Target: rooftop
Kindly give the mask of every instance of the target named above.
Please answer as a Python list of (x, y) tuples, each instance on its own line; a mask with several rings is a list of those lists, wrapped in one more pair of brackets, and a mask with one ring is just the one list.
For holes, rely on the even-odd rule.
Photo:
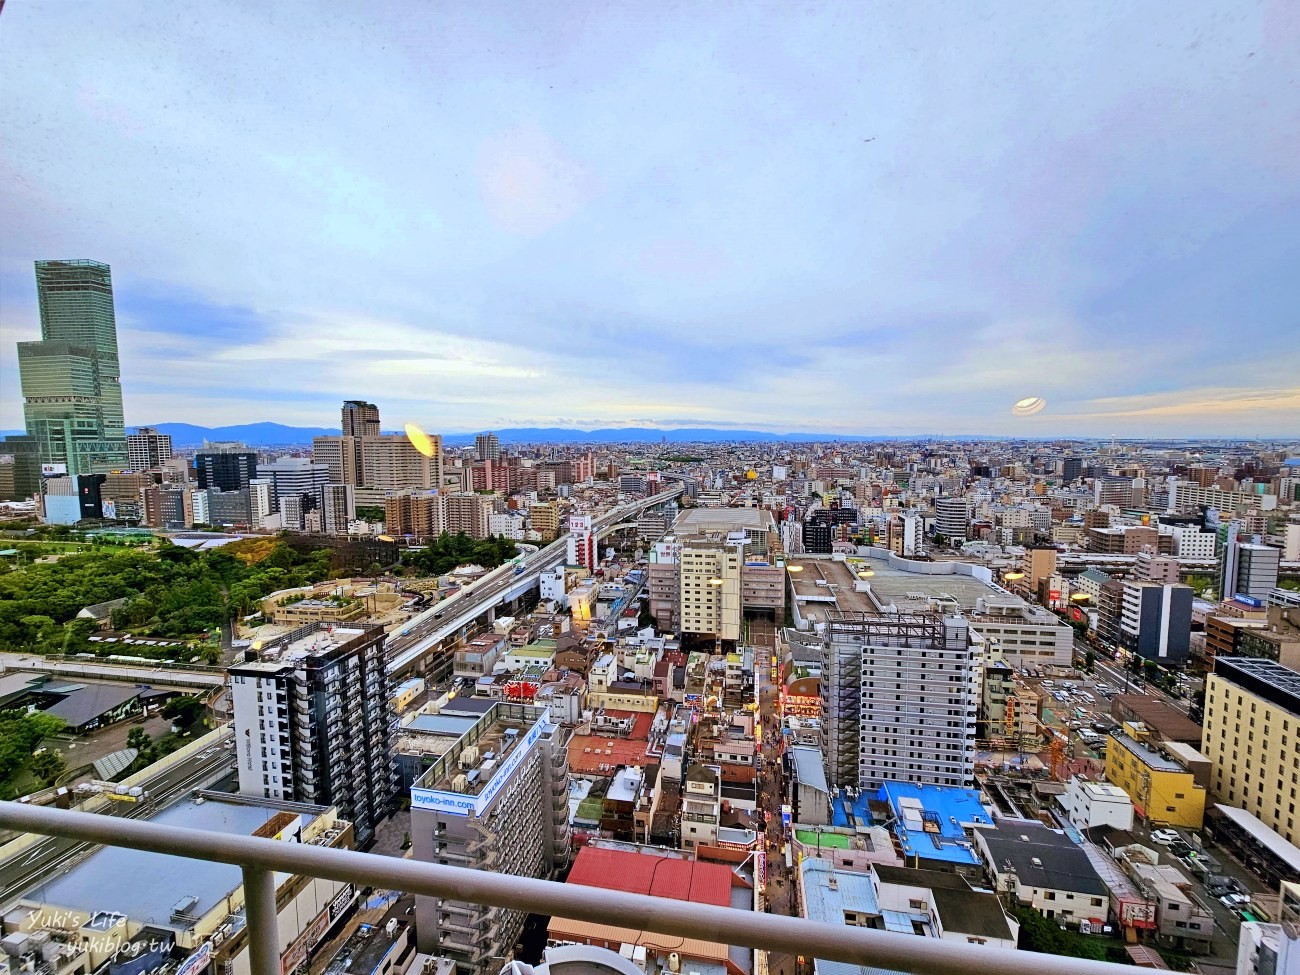
[[(77, 728), (138, 697), (150, 688), (145, 685), (126, 685), (120, 684), (89, 684), (77, 686), (67, 691), (68, 696), (46, 709), (44, 713), (61, 718), (72, 728)], [(48, 693), (56, 693), (55, 687), (47, 685), (38, 689)]]
[[(183, 858), (106, 845), (68, 871), (31, 890), (26, 899), (54, 907), (95, 912), (107, 906), (137, 922), (167, 928), (177, 926), (171, 921), (173, 911), (181, 901), (195, 898), (185, 915), (203, 917), (243, 883), (239, 866)], [(276, 806), (243, 800), (230, 802), (208, 799), (200, 803), (189, 799), (175, 804), (150, 817), (152, 823), (248, 837), (282, 812)], [(315, 819), (315, 814), (303, 814), (303, 827)], [(187, 928), (193, 922), (181, 922)]]
[[(994, 866), (998, 871), (1014, 870), (1021, 886), (1076, 892), (1106, 898), (1108, 891), (1084, 850), (1061, 832), (1051, 829), (1035, 820), (1004, 820), (996, 830), (981, 831), (980, 837), (988, 850)], [(1099, 909), (1104, 918), (1105, 906)]]
[(379, 638), (383, 636), (383, 627), (376, 625), (348, 625), (326, 622), (315, 622), (300, 627), (260, 648), (254, 643), (255, 649), (259, 649), (263, 658), (256, 662), (237, 665), (239, 670), (245, 671), (254, 670), (270, 672), (278, 671), (287, 664), (295, 663), (309, 656), (322, 655), (341, 650), (354, 642), (359, 645), (368, 638)]
[(1296, 715), (1300, 715), (1300, 672), (1264, 658), (1220, 657), (1215, 660), (1214, 676), (1220, 677)]
[(883, 784), (877, 798), (889, 804), (897, 818), (894, 828), (902, 847), (905, 859), (912, 856), (958, 864), (975, 864), (979, 862), (965, 830), (979, 826), (992, 826), (992, 813), (981, 803), (978, 791), (951, 787), (895, 782)]
[(476, 797), (485, 792), (510, 755), (518, 748), (526, 746), (527, 733), (537, 725), (545, 722), (544, 712), (537, 708), (499, 705), (481, 719), (466, 719), (469, 723), (453, 747), (416, 781), (415, 790), (428, 790)]
[(1128, 735), (1120, 732), (1113, 732), (1110, 737), (1137, 757), (1144, 764), (1157, 771), (1176, 772), (1185, 770), (1182, 765), (1162, 755), (1158, 752)]
[(692, 508), (683, 510), (678, 516), (672, 530), (677, 533), (689, 533), (736, 529), (755, 530), (773, 530), (776, 522), (771, 511), (764, 508)]

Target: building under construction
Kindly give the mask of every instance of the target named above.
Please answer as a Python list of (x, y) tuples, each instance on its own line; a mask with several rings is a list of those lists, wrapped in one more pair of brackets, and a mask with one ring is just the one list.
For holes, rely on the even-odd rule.
[(831, 785), (873, 789), (888, 781), (968, 787), (974, 784), (976, 722), (981, 692), (982, 644), (973, 641), (965, 619), (934, 614), (899, 614), (883, 615), (830, 611), (824, 633), (822, 682), (824, 751)]

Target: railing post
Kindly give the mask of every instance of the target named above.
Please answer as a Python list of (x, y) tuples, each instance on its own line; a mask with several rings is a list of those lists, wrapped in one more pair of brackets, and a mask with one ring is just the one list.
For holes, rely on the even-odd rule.
[(245, 864), (242, 868), (251, 975), (281, 975), (276, 900), (275, 875), (273, 871)]

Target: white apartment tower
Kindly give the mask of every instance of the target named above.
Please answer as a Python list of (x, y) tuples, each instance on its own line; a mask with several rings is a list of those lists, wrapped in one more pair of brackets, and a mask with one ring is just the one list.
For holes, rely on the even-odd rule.
[(961, 497), (942, 497), (935, 500), (936, 515), (935, 532), (951, 544), (958, 544), (967, 540), (970, 514), (966, 499)]
[(397, 790), (397, 773), (393, 753), (393, 736), (396, 720), (392, 714), (384, 650), (386, 633), (380, 625), (311, 623), (260, 648), (261, 660), (230, 667), (240, 794), (338, 807), (341, 815), (355, 823), (358, 846), (365, 847), (373, 837), (375, 826), (389, 812)]
[(888, 781), (968, 787), (974, 782), (976, 720), (981, 694), (983, 663), (982, 643), (974, 641), (965, 619), (931, 614), (894, 614), (882, 616), (830, 610), (824, 633), (822, 682), (824, 751), (831, 785), (874, 789)]
[(581, 566), (594, 573), (599, 565), (597, 537), (592, 527), (591, 515), (569, 515), (568, 536), (566, 540), (566, 564)]

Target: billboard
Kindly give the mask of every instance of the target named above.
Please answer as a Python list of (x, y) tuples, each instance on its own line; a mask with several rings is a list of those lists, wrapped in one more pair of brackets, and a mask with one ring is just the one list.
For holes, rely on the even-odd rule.
[(55, 476), (67, 475), (67, 467), (66, 463), (43, 463), (41, 466), (41, 473), (42, 477)]
[(1262, 600), (1239, 593), (1235, 593), (1233, 599), (1238, 602), (1242, 603), (1253, 608), (1263, 608), (1265, 604)]

